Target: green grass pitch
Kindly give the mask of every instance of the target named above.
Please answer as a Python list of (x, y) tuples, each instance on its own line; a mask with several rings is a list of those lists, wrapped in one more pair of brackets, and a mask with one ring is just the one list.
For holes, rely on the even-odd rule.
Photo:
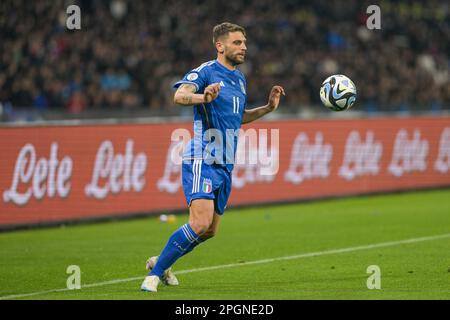
[[(158, 293), (146, 293), (138, 290), (145, 273), (145, 261), (149, 256), (158, 254), (173, 231), (186, 221), (188, 215), (179, 215), (175, 224), (161, 223), (157, 217), (56, 228), (0, 233), (0, 298), (23, 299), (336, 299), (450, 299), (450, 189), (341, 199), (314, 202), (228, 210), (222, 220), (218, 235), (178, 261), (174, 267), (180, 281), (178, 288), (160, 285)], [(70, 264), (80, 266), (82, 288), (78, 290), (65, 290), (68, 275), (65, 271)], [(369, 265), (378, 265), (381, 272), (381, 289), (368, 290), (367, 285)], [(402, 240), (415, 239), (408, 243)]]

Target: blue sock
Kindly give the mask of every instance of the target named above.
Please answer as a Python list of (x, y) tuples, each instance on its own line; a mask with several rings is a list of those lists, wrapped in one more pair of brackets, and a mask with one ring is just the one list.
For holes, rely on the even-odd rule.
[(203, 242), (207, 240), (208, 239), (202, 239), (200, 236), (197, 240), (190, 244), (190, 245), (183, 254), (182, 256), (183, 256), (190, 252), (198, 245)]
[(176, 261), (178, 259), (186, 253), (192, 250), (194, 246), (191, 245), (199, 240), (199, 237), (192, 229), (189, 224), (185, 224), (173, 233), (169, 239), (166, 245), (159, 256), (158, 260), (154, 267), (148, 275), (156, 275), (162, 278), (163, 272), (173, 265)]

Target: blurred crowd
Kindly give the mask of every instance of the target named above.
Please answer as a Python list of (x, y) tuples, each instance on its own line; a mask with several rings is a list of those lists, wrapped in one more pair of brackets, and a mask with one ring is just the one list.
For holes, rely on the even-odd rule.
[[(0, 104), (11, 108), (26, 107), (41, 111), (66, 110), (70, 113), (79, 114), (90, 109), (108, 110), (117, 109), (148, 109), (159, 115), (178, 115), (181, 109), (173, 105), (172, 85), (188, 71), (209, 60), (215, 59), (216, 55), (212, 42), (212, 29), (217, 23), (228, 21), (242, 25), (247, 29), (248, 48), (247, 61), (239, 68), (247, 77), (249, 107), (264, 104), (271, 86), (277, 84), (283, 85), (287, 94), (282, 106), (286, 112), (297, 112), (303, 108), (313, 108), (320, 105), (319, 88), (325, 78), (334, 73), (345, 74), (353, 80), (358, 90), (357, 108), (367, 111), (391, 111), (436, 110), (449, 107), (450, 95), (449, 66), (450, 60), (450, 22), (449, 4), (445, 1), (381, 1), (381, 30), (369, 30), (366, 26), (366, 8), (372, 1), (281, 0), (202, 1), (196, 0), (114, 0), (42, 1), (4, 0), (0, 2)], [(67, 30), (66, 25), (66, 7), (75, 3), (81, 7), (81, 30)]]

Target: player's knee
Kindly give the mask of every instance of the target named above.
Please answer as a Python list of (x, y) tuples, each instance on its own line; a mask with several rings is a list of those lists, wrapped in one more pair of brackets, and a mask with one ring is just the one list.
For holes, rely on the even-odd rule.
[(207, 214), (203, 214), (201, 215), (197, 215), (193, 217), (191, 217), (190, 222), (190, 224), (192, 228), (197, 235), (202, 235), (208, 231), (212, 222), (212, 218), (208, 215)]
[(211, 208), (209, 203), (201, 202), (196, 202), (192, 207), (192, 212), (190, 216), (190, 224), (192, 228), (196, 234), (201, 235), (208, 231), (212, 223), (213, 217), (213, 208)]
[(206, 233), (209, 227), (210, 223), (207, 219), (192, 219), (194, 220), (190, 221), (190, 225), (191, 227), (197, 235), (202, 235)]

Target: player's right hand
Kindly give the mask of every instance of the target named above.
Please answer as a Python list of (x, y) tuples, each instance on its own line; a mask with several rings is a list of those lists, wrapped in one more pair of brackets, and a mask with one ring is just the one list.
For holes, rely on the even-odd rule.
[(216, 99), (219, 94), (220, 90), (220, 85), (219, 83), (215, 83), (206, 87), (204, 91), (204, 99), (205, 103), (209, 103), (215, 99)]

